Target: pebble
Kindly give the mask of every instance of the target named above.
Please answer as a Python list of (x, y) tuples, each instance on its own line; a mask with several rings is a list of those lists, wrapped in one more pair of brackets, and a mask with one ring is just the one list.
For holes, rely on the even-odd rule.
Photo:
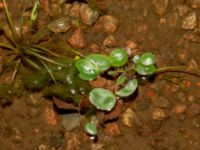
[(170, 0), (153, 0), (152, 3), (154, 7), (155, 12), (159, 15), (164, 15), (166, 13), (168, 2)]
[(81, 3), (73, 3), (69, 12), (69, 16), (73, 18), (77, 18), (76, 19), (80, 17), (80, 9)]
[(53, 126), (57, 124), (58, 120), (57, 122), (57, 116), (55, 112), (52, 108), (45, 108), (44, 110), (44, 114), (45, 120), (46, 120), (48, 124)]
[(161, 121), (165, 119), (166, 118), (166, 114), (164, 110), (160, 108), (155, 108), (153, 112), (152, 113), (152, 118), (153, 120), (157, 120)]
[(191, 6), (194, 8), (200, 8), (200, 0), (190, 0)]
[(154, 104), (156, 107), (163, 108), (168, 108), (170, 103), (169, 103), (168, 99), (167, 99), (163, 97), (160, 96), (156, 98), (156, 100)]
[(192, 103), (194, 104), (190, 104), (192, 105), (188, 108), (187, 113), (188, 116), (191, 117), (195, 116), (200, 114), (200, 105), (196, 103)]
[(181, 114), (185, 112), (186, 110), (186, 106), (183, 104), (179, 104), (175, 106), (174, 107), (172, 110), (173, 113), (177, 114)]
[(68, 131), (70, 131), (74, 129), (80, 125), (80, 123), (81, 119), (79, 114), (77, 113), (72, 113), (68, 114), (62, 115), (62, 124), (64, 128)]
[(64, 137), (65, 137), (66, 145), (66, 150), (80, 150), (81, 149), (80, 146), (80, 142), (79, 138), (76, 134), (72, 133), (66, 133)]
[(66, 32), (71, 28), (70, 19), (67, 17), (63, 17), (58, 19), (57, 19), (49, 24), (48, 24), (47, 28), (49, 28), (47, 29), (55, 33), (62, 33)]
[(134, 112), (131, 108), (127, 108), (123, 114), (122, 115), (121, 119), (123, 123), (129, 127), (133, 127), (135, 124), (137, 126), (141, 124), (139, 120)]
[(99, 13), (96, 11), (92, 9), (86, 4), (82, 4), (80, 7), (80, 15), (83, 23), (87, 25), (91, 25), (94, 24), (99, 16)]
[(73, 46), (79, 48), (83, 48), (85, 45), (85, 41), (83, 31), (81, 29), (77, 29), (77, 31), (76, 29), (68, 40), (69, 43)]
[(197, 17), (195, 12), (192, 12), (188, 14), (184, 19), (182, 23), (182, 28), (185, 29), (189, 29), (187, 30), (194, 29), (197, 25)]
[(47, 146), (43, 144), (42, 144), (40, 145), (39, 145), (38, 149), (41, 150), (47, 150)]
[(182, 17), (186, 16), (186, 15), (189, 11), (189, 7), (185, 5), (180, 5), (177, 7), (179, 15)]
[(65, 15), (69, 15), (72, 5), (73, 4), (67, 3), (65, 5), (64, 3), (63, 10), (63, 14)]
[(106, 16), (101, 16), (97, 21), (94, 26), (94, 29), (97, 31), (101, 31), (102, 29), (107, 33), (112, 33), (116, 31), (118, 24), (118, 20), (114, 18), (115, 17), (108, 15), (104, 15)]
[(109, 37), (108, 35), (104, 41), (103, 40), (103, 45), (106, 46), (111, 47), (116, 45), (116, 40), (113, 35), (109, 35)]
[(105, 125), (105, 131), (104, 129), (105, 133), (106, 134), (112, 137), (121, 135), (121, 132), (119, 126), (118, 127), (117, 123), (109, 123)]

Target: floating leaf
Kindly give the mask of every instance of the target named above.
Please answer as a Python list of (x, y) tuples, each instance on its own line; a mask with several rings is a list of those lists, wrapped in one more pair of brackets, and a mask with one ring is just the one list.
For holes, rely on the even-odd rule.
[(96, 136), (97, 134), (97, 129), (95, 124), (93, 123), (88, 123), (90, 122), (86, 123), (84, 128), (85, 132), (91, 135)]
[(92, 90), (89, 94), (89, 100), (97, 109), (110, 111), (115, 105), (116, 101), (116, 99), (113, 93), (112, 93), (108, 90), (101, 88), (96, 88)]
[(84, 73), (80, 73), (79, 75), (80, 79), (88, 81), (94, 80), (97, 76), (98, 75), (89, 75)]
[(127, 62), (128, 58), (128, 54), (125, 50), (121, 49), (117, 49), (113, 51), (112, 51), (109, 56), (109, 60), (112, 66), (115, 67), (121, 67), (122, 66)]
[(100, 71), (95, 64), (90, 61), (86, 59), (80, 59), (79, 61), (78, 59), (75, 65), (76, 67), (79, 71), (80, 72), (79, 77), (84, 80), (92, 80), (96, 77), (97, 77), (100, 72)]
[(156, 58), (154, 54), (152, 53), (146, 52), (142, 54), (139, 60), (141, 63), (142, 64), (146, 66), (155, 64)]
[(126, 76), (122, 74), (122, 75), (119, 76), (116, 82), (119, 86), (120, 85), (124, 83), (126, 83), (124, 82), (128, 79), (127, 78)]
[(142, 63), (140, 63), (136, 65), (136, 70), (139, 75), (151, 75), (155, 73), (156, 69), (157, 68), (153, 65), (146, 66), (141, 64)]
[(125, 97), (129, 96), (134, 93), (137, 88), (138, 84), (137, 80), (135, 79), (133, 79), (129, 81), (125, 87), (118, 91), (116, 91), (116, 95), (120, 96), (121, 97)]
[(107, 56), (100, 54), (92, 54), (88, 56), (85, 58), (90, 60), (94, 63), (96, 63), (94, 64), (98, 66), (97, 67), (101, 70), (99, 71), (104, 71), (108, 69), (109, 67), (110, 69), (110, 65), (111, 66)]

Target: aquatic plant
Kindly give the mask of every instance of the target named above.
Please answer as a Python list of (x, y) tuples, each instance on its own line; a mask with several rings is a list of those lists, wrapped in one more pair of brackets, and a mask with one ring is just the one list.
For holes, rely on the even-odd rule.
[[(136, 55), (132, 58), (129, 58), (128, 54), (126, 50), (117, 48), (112, 51), (108, 56), (101, 54), (91, 54), (82, 59), (76, 60), (76, 66), (79, 71), (79, 77), (84, 80), (90, 81), (96, 79), (100, 75), (104, 75), (106, 74), (111, 76), (116, 82), (115, 87), (116, 87), (114, 92), (108, 90), (103, 88), (95, 88), (90, 91), (89, 96), (89, 100), (91, 104), (100, 110), (107, 111), (111, 111), (115, 106), (118, 97), (123, 98), (129, 97), (135, 93), (140, 82), (140, 78), (142, 77), (146, 79), (156, 74), (168, 72), (179, 72), (196, 75), (196, 76), (200, 77), (199, 72), (194, 70), (188, 70), (188, 68), (177, 66), (173, 67), (169, 67), (157, 68), (156, 65), (156, 55), (150, 52), (145, 52), (140, 55)], [(93, 135), (97, 131), (92, 132), (88, 129), (86, 132)], [(94, 130), (94, 124), (90, 124), (92, 129)], [(86, 129), (88, 128), (88, 124), (86, 124)]]
[[(38, 8), (40, 4), (38, 0), (36, 0), (32, 7), (30, 14), (30, 18), (24, 18), (23, 16), (26, 10), (27, 1), (25, 1), (24, 7), (21, 13), (20, 19), (20, 24), (19, 28), (16, 27), (7, 6), (6, 0), (3, 0), (7, 22), (4, 26), (0, 26), (4, 36), (4, 40), (0, 42), (0, 46), (5, 54), (1, 63), (0, 74), (1, 76), (7, 72), (12, 73), (11, 84), (15, 84), (16, 80), (21, 80), (24, 87), (28, 90), (35, 91), (39, 91), (43, 90), (45, 95), (49, 97), (58, 97), (69, 102), (79, 103), (81, 97), (89, 87), (88, 83), (84, 81), (79, 79), (77, 75), (76, 69), (74, 65), (74, 55), (81, 55), (79, 52), (72, 49), (68, 49), (62, 46), (53, 45), (47, 41), (47, 43), (43, 42), (44, 37), (48, 37), (51, 32), (51, 27), (58, 28), (62, 28), (61, 24), (67, 20), (64, 18), (54, 20), (47, 24), (46, 27), (37, 30), (32, 28), (37, 20), (38, 16)], [(12, 91), (11, 86), (3, 86), (2, 84), (3, 91)], [(68, 55), (64, 54), (67, 49), (74, 54), (72, 55)], [(55, 51), (55, 46), (57, 50), (58, 49), (62, 49), (63, 51), (59, 53)], [(11, 96), (7, 95), (9, 96), (3, 99), (11, 99)], [(24, 32), (24, 26), (28, 27)], [(52, 89), (56, 88), (56, 90)]]

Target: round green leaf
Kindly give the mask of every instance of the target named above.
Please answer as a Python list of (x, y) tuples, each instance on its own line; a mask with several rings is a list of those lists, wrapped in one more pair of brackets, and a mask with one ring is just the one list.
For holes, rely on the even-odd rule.
[(146, 65), (146, 66), (155, 64), (156, 58), (154, 54), (152, 53), (146, 52), (142, 54), (139, 60), (140, 60), (141, 64)]
[(104, 71), (108, 69), (108, 67), (109, 69), (111, 65), (109, 61), (107, 56), (100, 54), (93, 54), (89, 55), (85, 58), (91, 60), (94, 64), (95, 62), (95, 65), (101, 70), (99, 71)]
[(89, 75), (84, 73), (80, 73), (79, 76), (80, 79), (88, 81), (94, 80), (97, 76), (98, 75)]
[(121, 67), (122, 66), (127, 62), (128, 58), (128, 54), (125, 50), (121, 49), (117, 49), (113, 51), (112, 51), (109, 56), (109, 60), (112, 66), (115, 67)]
[(157, 68), (153, 65), (149, 65), (147, 66), (140, 64), (142, 63), (138, 63), (136, 66), (136, 70), (139, 75), (151, 75), (155, 73), (156, 69)]
[(86, 59), (80, 59), (78, 60), (77, 60), (75, 65), (77, 69), (78, 69), (80, 73), (79, 76), (83, 78), (82, 79), (88, 80), (92, 80), (93, 79), (100, 74), (100, 71), (95, 64), (90, 61)]
[(128, 79), (127, 78), (126, 76), (122, 74), (122, 75), (119, 76), (116, 82), (119, 86), (120, 85), (124, 83), (126, 83), (124, 82)]
[(138, 84), (137, 80), (135, 79), (133, 79), (129, 81), (125, 87), (118, 91), (116, 91), (116, 95), (120, 96), (121, 97), (125, 97), (129, 96), (134, 93), (137, 88)]
[(101, 88), (96, 88), (92, 90), (89, 94), (89, 100), (97, 109), (110, 111), (115, 105), (116, 103), (116, 99), (113, 93), (112, 93), (108, 90)]
[(91, 135), (96, 136), (97, 134), (97, 129), (95, 124), (93, 123), (86, 123), (84, 128), (85, 132)]

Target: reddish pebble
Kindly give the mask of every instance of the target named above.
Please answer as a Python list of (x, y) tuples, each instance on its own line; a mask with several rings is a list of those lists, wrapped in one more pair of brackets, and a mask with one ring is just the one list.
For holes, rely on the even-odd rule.
[(107, 33), (111, 33), (115, 32), (117, 28), (118, 22), (113, 16), (106, 15), (101, 17), (100, 17), (98, 21), (96, 23), (94, 27), (95, 30), (98, 31), (102, 31), (102, 29)]
[(152, 114), (152, 118), (155, 120), (162, 120), (166, 118), (166, 115), (163, 109), (157, 108), (155, 109), (154, 110)]
[(176, 105), (173, 109), (173, 112), (176, 114), (181, 114), (185, 112), (186, 108), (186, 106), (182, 104), (180, 104)]
[(106, 46), (111, 47), (116, 45), (116, 38), (115, 40), (114, 36), (110, 35), (107, 37), (106, 38), (103, 42), (103, 45)]
[(110, 124), (106, 124), (105, 131), (106, 134), (113, 137), (113, 136), (117, 136), (121, 134), (121, 132), (118, 125), (116, 124), (118, 123), (108, 123)]
[(85, 42), (83, 33), (81, 29), (77, 29), (68, 40), (69, 43), (73, 46), (79, 48), (83, 48), (85, 45), (84, 40)]
[(56, 114), (54, 110), (50, 108), (45, 108), (44, 111), (44, 115), (46, 120), (48, 124), (53, 126), (57, 124), (57, 118)]

